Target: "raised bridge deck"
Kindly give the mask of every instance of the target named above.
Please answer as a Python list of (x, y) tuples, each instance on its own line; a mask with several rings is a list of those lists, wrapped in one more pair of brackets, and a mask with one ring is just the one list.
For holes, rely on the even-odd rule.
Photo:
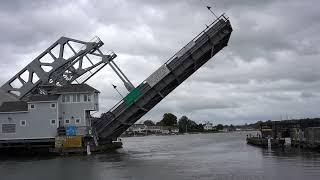
[(100, 144), (107, 143), (118, 137), (132, 125), (150, 110), (198, 69), (228, 44), (232, 29), (230, 22), (224, 15), (222, 15), (185, 46), (136, 88), (132, 91), (123, 99), (107, 112), (105, 116), (99, 120), (93, 122), (92, 124), (97, 134)]

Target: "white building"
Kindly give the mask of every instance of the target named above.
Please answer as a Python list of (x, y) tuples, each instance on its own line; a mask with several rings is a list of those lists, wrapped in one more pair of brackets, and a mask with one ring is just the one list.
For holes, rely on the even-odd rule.
[(213, 124), (209, 122), (205, 122), (207, 123), (204, 125), (204, 130), (208, 130), (206, 131), (213, 130), (214, 129)]
[(4, 102), (0, 107), (0, 146), (2, 141), (8, 142), (12, 140), (21, 140), (21, 142), (27, 141), (51, 140), (55, 138), (58, 134), (57, 128), (60, 127), (66, 128), (73, 126), (76, 131), (77, 135), (85, 135), (87, 129), (91, 127), (90, 116), (90, 111), (98, 111), (98, 95), (99, 91), (86, 84), (74, 84), (55, 88), (47, 95), (36, 95), (29, 97), (26, 101)]

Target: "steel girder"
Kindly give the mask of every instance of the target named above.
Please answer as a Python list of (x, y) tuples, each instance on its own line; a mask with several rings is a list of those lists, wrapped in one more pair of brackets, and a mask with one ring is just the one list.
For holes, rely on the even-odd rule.
[(84, 83), (106, 65), (112, 61), (117, 56), (115, 53), (111, 52), (105, 55), (99, 49), (104, 43), (97, 37), (90, 41), (86, 42), (66, 37), (61, 37), (47, 49), (1, 87), (1, 90), (19, 99), (22, 99), (33, 93), (46, 93), (46, 89), (42, 87), (51, 86), (59, 86), (74, 83), (72, 82), (80, 83)]

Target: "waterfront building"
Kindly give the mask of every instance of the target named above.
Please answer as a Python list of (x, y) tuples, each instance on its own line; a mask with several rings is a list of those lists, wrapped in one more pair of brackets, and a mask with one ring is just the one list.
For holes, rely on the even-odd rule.
[(209, 131), (214, 129), (213, 124), (209, 122), (206, 122), (204, 126), (204, 130), (205, 130)]
[(58, 129), (62, 128), (67, 130), (72, 128), (72, 131), (63, 132), (69, 135), (78, 135), (83, 136), (90, 132), (91, 125), (90, 118), (90, 111), (98, 111), (99, 107), (98, 99), (99, 91), (86, 84), (72, 84), (54, 88), (46, 95), (36, 95), (30, 96), (27, 100), (4, 102), (0, 107), (0, 141), (7, 143), (13, 140), (16, 142), (29, 140), (27, 142), (38, 141), (54, 141), (55, 137), (58, 136)]
[(124, 134), (130, 135), (131, 134), (135, 134), (133, 135), (140, 134), (178, 134), (179, 132), (179, 128), (172, 126), (147, 126), (143, 124), (135, 124), (128, 128)]
[(148, 133), (157, 134), (162, 133), (161, 128), (163, 126), (147, 126), (146, 129), (148, 132)]
[(136, 133), (143, 133), (147, 130), (146, 129), (147, 126), (143, 124), (134, 124), (130, 127), (129, 127), (127, 131), (128, 131)]

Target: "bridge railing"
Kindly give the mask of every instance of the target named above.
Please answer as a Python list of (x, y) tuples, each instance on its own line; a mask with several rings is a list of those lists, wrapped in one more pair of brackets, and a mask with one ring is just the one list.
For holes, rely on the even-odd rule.
[(209, 29), (213, 26), (220, 20), (228, 21), (228, 17), (224, 14), (226, 13), (224, 13), (221, 15), (209, 25), (200, 33), (197, 35), (188, 43), (176, 53), (164, 63), (167, 65), (168, 64), (180, 54), (182, 54), (183, 51), (184, 53), (188, 51), (192, 46), (191, 45), (195, 43), (196, 40), (200, 37)]

